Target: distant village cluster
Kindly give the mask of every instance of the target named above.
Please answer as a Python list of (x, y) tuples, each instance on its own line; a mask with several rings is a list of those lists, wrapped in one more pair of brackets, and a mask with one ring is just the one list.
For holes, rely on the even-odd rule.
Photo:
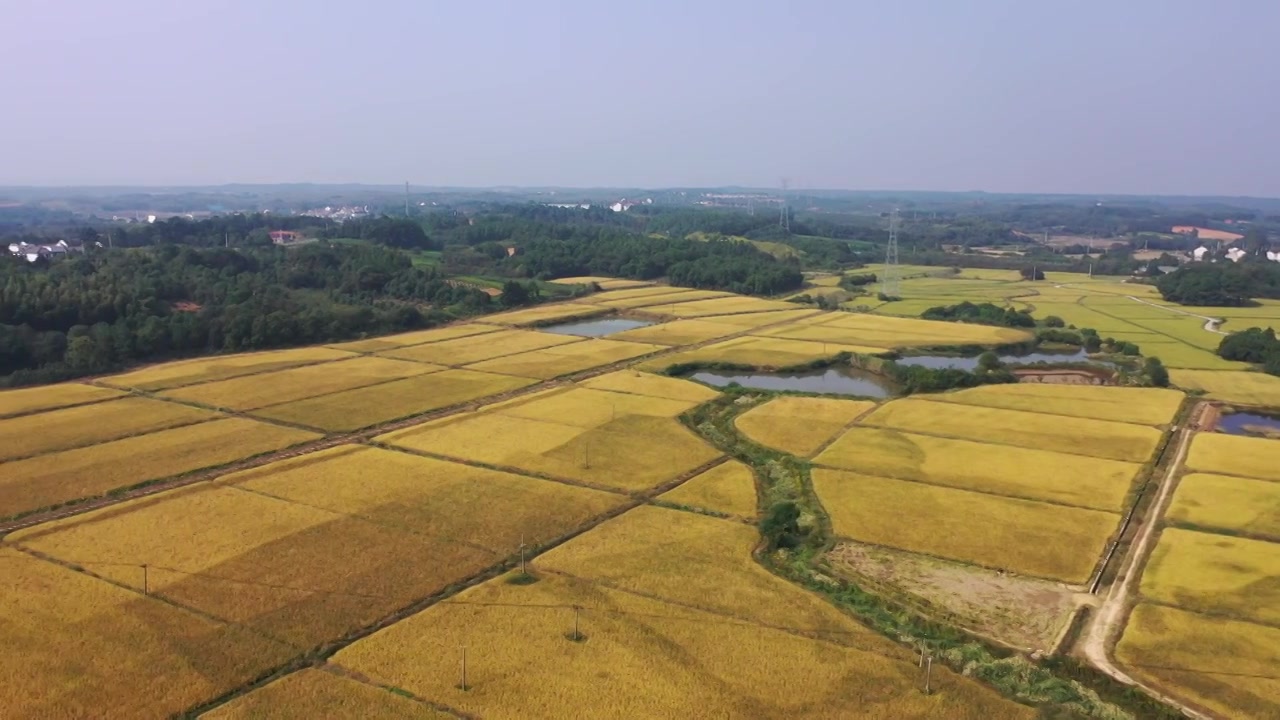
[(11, 255), (24, 258), (29, 262), (35, 262), (41, 259), (51, 259), (64, 257), (72, 253), (82, 252), (84, 247), (69, 244), (66, 240), (59, 240), (55, 242), (38, 244), (23, 242), (16, 242), (8, 245), (8, 249)]
[(301, 211), (297, 214), (304, 216), (316, 217), (339, 221), (364, 218), (370, 216), (370, 209), (368, 205), (362, 206), (343, 206), (339, 207), (327, 206), (320, 208), (315, 208)]

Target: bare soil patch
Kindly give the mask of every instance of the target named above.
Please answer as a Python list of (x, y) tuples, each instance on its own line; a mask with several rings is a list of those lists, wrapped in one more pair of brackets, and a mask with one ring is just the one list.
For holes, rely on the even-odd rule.
[(1075, 385), (1103, 385), (1108, 384), (1108, 378), (1101, 374), (1083, 370), (1061, 369), (1063, 370), (1014, 370), (1015, 375), (1019, 378), (1019, 382), (1028, 382)]
[(911, 599), (918, 599), (954, 617), (949, 619), (979, 634), (1017, 648), (1046, 653), (1052, 651), (1074, 610), (1086, 595), (1082, 589), (1055, 582), (1008, 575), (996, 571), (856, 542), (841, 541), (825, 556), (834, 572), (856, 582), (870, 580), (873, 584), (904, 593)]

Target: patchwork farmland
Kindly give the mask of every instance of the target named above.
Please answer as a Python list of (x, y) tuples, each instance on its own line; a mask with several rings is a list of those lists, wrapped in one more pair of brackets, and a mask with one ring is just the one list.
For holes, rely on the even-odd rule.
[[(1038, 657), (1078, 655), (1068, 626), (1081, 607), (1108, 606), (1118, 563), (1139, 555), (1133, 529), (1157, 523), (1159, 533), (1105, 655), (1164, 700), (1211, 716), (1264, 718), (1277, 709), (1280, 611), (1275, 441), (1193, 431), (1183, 421), (1188, 399), (1178, 390), (1013, 383), (883, 400), (714, 388), (664, 373), (673, 366), (731, 363), (769, 371), (851, 353), (865, 357), (926, 346), (1012, 346), (1032, 339), (1026, 331), (871, 313), (826, 312), (781, 301), (590, 277), (603, 289), (592, 295), (447, 326), (326, 346), (179, 361), (86, 381), (0, 394), (0, 569), (14, 581), (0, 588), (10, 652), (0, 657), (0, 704), (11, 716), (524, 718), (605, 717), (909, 718), (1174, 717), (1172, 709), (1097, 672), (1061, 672)], [(619, 316), (653, 323), (596, 339), (548, 332), (545, 325)], [(1132, 316), (1181, 347), (1202, 340), (1165, 317)], [(1003, 277), (937, 280), (969, 284), (964, 293), (993, 292)], [(1222, 371), (1196, 367), (1197, 381), (1229, 393)], [(1019, 603), (1048, 609), (1038, 618), (998, 616)], [(1166, 506), (1150, 499), (1168, 476), (1177, 485)], [(1108, 302), (1079, 309), (1121, 317)]]

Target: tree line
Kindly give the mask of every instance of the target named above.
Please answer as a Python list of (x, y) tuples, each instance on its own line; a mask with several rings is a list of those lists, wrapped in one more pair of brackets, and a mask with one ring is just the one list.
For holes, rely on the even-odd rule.
[(1223, 359), (1252, 363), (1260, 366), (1267, 373), (1280, 376), (1280, 340), (1277, 340), (1274, 329), (1253, 327), (1247, 330), (1231, 334), (1222, 340), (1217, 351)]
[(1182, 266), (1178, 270), (1160, 277), (1156, 284), (1164, 299), (1184, 305), (1211, 306), (1246, 306), (1252, 304), (1254, 298), (1280, 299), (1280, 263), (1245, 259), (1239, 262), (1194, 263)]
[(374, 245), (316, 244), (288, 249), (276, 247), (234, 249), (163, 245), (141, 249), (92, 252), (57, 262), (30, 264), (9, 257), (0, 262), (0, 384), (17, 385), (47, 382), (116, 370), (129, 364), (190, 355), (253, 350), (332, 341), (419, 328), (494, 309), (495, 303), (483, 291), (455, 286), (435, 270), (414, 267), (406, 254)]

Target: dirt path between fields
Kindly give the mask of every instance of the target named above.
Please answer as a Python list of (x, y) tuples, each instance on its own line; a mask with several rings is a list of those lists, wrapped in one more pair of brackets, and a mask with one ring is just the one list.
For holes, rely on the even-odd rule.
[(1129, 299), (1139, 303), (1170, 312), (1181, 314), (1205, 320), (1203, 329), (1208, 332), (1220, 335), (1225, 335), (1230, 334), (1217, 329), (1223, 323), (1222, 319), (1205, 316), (1174, 308), (1157, 304), (1132, 296), (1124, 296)]
[(1178, 474), (1185, 460), (1190, 443), (1209, 406), (1202, 403), (1191, 411), (1185, 424), (1176, 431), (1176, 450), (1173, 461), (1169, 463), (1161, 480), (1157, 496), (1134, 541), (1119, 573), (1095, 612), (1079, 646), (1086, 659), (1098, 669), (1120, 682), (1137, 687), (1163, 702), (1182, 711), (1187, 716), (1201, 720), (1213, 720), (1213, 716), (1203, 713), (1128, 675), (1112, 661), (1111, 648), (1121, 635), (1141, 570), (1154, 547), (1156, 532), (1176, 486)]

